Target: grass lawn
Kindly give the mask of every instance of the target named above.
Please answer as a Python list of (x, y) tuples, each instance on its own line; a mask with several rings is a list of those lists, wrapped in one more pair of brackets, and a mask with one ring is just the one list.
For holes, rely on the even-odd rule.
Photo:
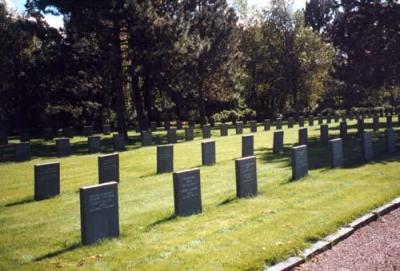
[[(94, 246), (84, 247), (80, 244), (79, 187), (97, 184), (97, 155), (87, 155), (86, 138), (76, 137), (72, 140), (74, 156), (61, 159), (54, 157), (53, 142), (33, 141), (33, 161), (23, 163), (5, 162), (0, 163), (0, 270), (226, 270), (261, 270), (265, 266), (294, 255), (316, 241), (369, 210), (400, 195), (400, 155), (389, 156), (384, 153), (384, 141), (383, 132), (374, 135), (375, 160), (369, 163), (361, 162), (360, 141), (354, 135), (344, 142), (345, 158), (345, 168), (333, 170), (329, 168), (328, 144), (318, 143), (319, 125), (309, 127), (310, 142), (309, 147), (310, 169), (309, 176), (291, 183), (290, 148), (297, 142), (298, 128), (285, 129), (285, 149), (281, 155), (272, 155), (272, 131), (264, 132), (260, 125), (254, 136), (259, 195), (250, 199), (236, 199), (234, 159), (241, 156), (241, 135), (234, 135), (234, 129), (229, 129), (229, 137), (219, 137), (219, 130), (212, 130), (213, 137), (216, 141), (217, 165), (201, 167), (201, 141), (197, 130), (195, 141), (178, 143), (174, 147), (174, 165), (176, 171), (200, 166), (203, 207), (203, 214), (182, 218), (174, 218), (172, 173), (156, 175), (156, 146), (139, 148), (137, 143), (131, 142), (127, 151), (120, 153), (120, 169), (121, 181), (119, 187), (120, 225), (121, 235), (119, 239), (106, 240)], [(33, 164), (52, 161), (61, 161), (61, 195), (52, 199), (37, 202), (33, 201)], [(331, 123), (330, 135), (339, 135), (338, 123)], [(104, 151), (110, 151), (110, 137), (103, 137)], [(356, 134), (356, 121), (349, 121), (349, 132)], [(158, 142), (165, 141), (165, 131), (156, 132)], [(365, 121), (370, 130), (372, 120)], [(183, 139), (183, 130), (179, 130), (179, 137)], [(397, 128), (397, 116), (392, 121)], [(132, 132), (131, 137), (137, 139), (138, 135)], [(249, 127), (243, 133), (249, 133)]]

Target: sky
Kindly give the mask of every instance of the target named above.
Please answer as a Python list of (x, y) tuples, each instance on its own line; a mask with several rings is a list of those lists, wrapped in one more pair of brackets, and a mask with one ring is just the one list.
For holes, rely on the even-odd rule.
[[(46, 21), (52, 26), (58, 28), (63, 27), (63, 21), (61, 16), (56, 16), (48, 14), (46, 14), (45, 17)], [(9, 7), (15, 8), (19, 13), (23, 13), (25, 9), (24, 5), (26, 2), (26, 0), (5, 0)], [(260, 8), (267, 7), (269, 3), (269, 0), (248, 0), (248, 4), (251, 6), (255, 6), (256, 8)], [(294, 10), (299, 9), (301, 9), (305, 7), (305, 1), (307, 0), (293, 0), (293, 4)], [(229, 3), (233, 0), (228, 0)]]

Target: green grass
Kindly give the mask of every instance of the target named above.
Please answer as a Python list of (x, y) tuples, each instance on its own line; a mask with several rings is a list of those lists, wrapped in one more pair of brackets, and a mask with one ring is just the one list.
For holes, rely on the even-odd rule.
[[(384, 154), (383, 135), (378, 133), (374, 138), (375, 160), (367, 164), (360, 160), (359, 140), (354, 136), (345, 142), (345, 169), (329, 169), (328, 146), (318, 142), (319, 126), (309, 127), (310, 143), (309, 147), (310, 171), (308, 176), (296, 182), (290, 182), (291, 171), (289, 156), (291, 146), (297, 142), (297, 127), (285, 131), (285, 151), (279, 155), (272, 155), (272, 131), (264, 132), (260, 125), (258, 133), (254, 134), (259, 196), (249, 199), (236, 199), (234, 159), (241, 156), (241, 135), (236, 136), (233, 129), (229, 130), (230, 137), (218, 137), (218, 130), (213, 130), (217, 151), (217, 165), (201, 168), (201, 139), (177, 144), (174, 148), (174, 165), (176, 171), (200, 166), (203, 204), (203, 213), (185, 218), (174, 218), (172, 174), (155, 175), (155, 146), (139, 148), (137, 141), (132, 141), (126, 152), (120, 153), (120, 167), (121, 181), (119, 186), (120, 222), (121, 235), (119, 239), (106, 240), (94, 246), (84, 247), (80, 245), (79, 187), (97, 183), (97, 155), (86, 155), (85, 138), (75, 137), (72, 141), (76, 155), (60, 159), (54, 157), (53, 142), (33, 141), (33, 161), (21, 163), (5, 162), (0, 164), (0, 270), (237, 270), (260, 270), (267, 264), (272, 264), (298, 252), (369, 210), (400, 195), (399, 166), (400, 155), (388, 156)], [(37, 202), (33, 201), (33, 164), (49, 161), (61, 161), (61, 195), (52, 199)], [(103, 139), (104, 151), (110, 151), (110, 137)], [(338, 135), (338, 124), (332, 123), (330, 133)], [(159, 131), (157, 137), (159, 142), (165, 142), (165, 132)], [(349, 132), (355, 133), (356, 121), (350, 121)]]

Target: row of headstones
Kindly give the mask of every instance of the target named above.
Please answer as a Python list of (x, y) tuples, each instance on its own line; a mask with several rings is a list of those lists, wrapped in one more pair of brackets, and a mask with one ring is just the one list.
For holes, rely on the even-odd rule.
[[(81, 222), (82, 243), (86, 245), (94, 243), (103, 238), (119, 236), (118, 189), (117, 185), (120, 180), (119, 169), (119, 154), (114, 154), (98, 156), (99, 185), (80, 188)], [(200, 169), (195, 169), (173, 172), (173, 182), (175, 214), (180, 217), (202, 212), (200, 180)], [(253, 135), (242, 136), (242, 158), (235, 159), (236, 183), (237, 198), (257, 196), (257, 180), (256, 159), (253, 152)], [(60, 162), (47, 164), (35, 165), (35, 200), (40, 200), (55, 196), (60, 193)], [(308, 175), (308, 148), (306, 143), (292, 148), (292, 180), (297, 180)], [(157, 146), (157, 172), (160, 173), (173, 171), (173, 145)], [(330, 140), (330, 161), (333, 168), (343, 167), (343, 143), (341, 138)], [(215, 141), (202, 142), (202, 155), (203, 165), (210, 165), (215, 163)], [(373, 159), (372, 137), (371, 133), (363, 132), (362, 137), (362, 151), (364, 160), (369, 161)], [(388, 153), (395, 153), (395, 141), (393, 128), (388, 128), (385, 134)], [(279, 135), (283, 144), (283, 131), (276, 131), (274, 135)], [(298, 136), (303, 135), (306, 128), (301, 128)], [(275, 136), (274, 137), (274, 153), (275, 151)], [(299, 137), (299, 142), (303, 141)]]
[[(22, 142), (15, 145), (15, 160), (18, 162), (27, 161), (31, 160), (31, 142)], [(69, 138), (55, 138), (56, 145), (55, 145), (57, 157), (66, 157), (71, 155), (71, 151), (70, 140)], [(88, 136), (88, 149), (89, 153), (95, 153), (100, 152), (101, 144), (101, 140), (100, 136)], [(121, 134), (113, 134), (113, 145), (114, 151), (123, 151), (126, 149), (125, 144), (125, 137)]]

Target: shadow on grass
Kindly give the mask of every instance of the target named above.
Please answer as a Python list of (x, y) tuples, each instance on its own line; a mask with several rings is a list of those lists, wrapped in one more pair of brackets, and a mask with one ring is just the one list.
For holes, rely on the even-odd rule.
[(67, 252), (72, 251), (82, 246), (83, 245), (79, 242), (76, 242), (62, 249), (57, 250), (53, 252), (48, 253), (42, 256), (38, 257), (33, 260), (33, 262), (39, 262), (43, 260), (49, 259), (60, 255)]
[(157, 226), (168, 222), (176, 219), (178, 217), (174, 214), (170, 214), (172, 215), (169, 215), (150, 224), (146, 227), (145, 231), (147, 232), (151, 230), (153, 228)]
[(218, 206), (223, 206), (229, 204), (233, 202), (235, 202), (239, 200), (239, 198), (235, 197), (230, 197), (224, 200), (220, 203), (219, 202)]
[(3, 206), (7, 207), (11, 207), (25, 204), (31, 203), (35, 201), (32, 197), (28, 197), (30, 198), (27, 198), (13, 202), (9, 203)]

